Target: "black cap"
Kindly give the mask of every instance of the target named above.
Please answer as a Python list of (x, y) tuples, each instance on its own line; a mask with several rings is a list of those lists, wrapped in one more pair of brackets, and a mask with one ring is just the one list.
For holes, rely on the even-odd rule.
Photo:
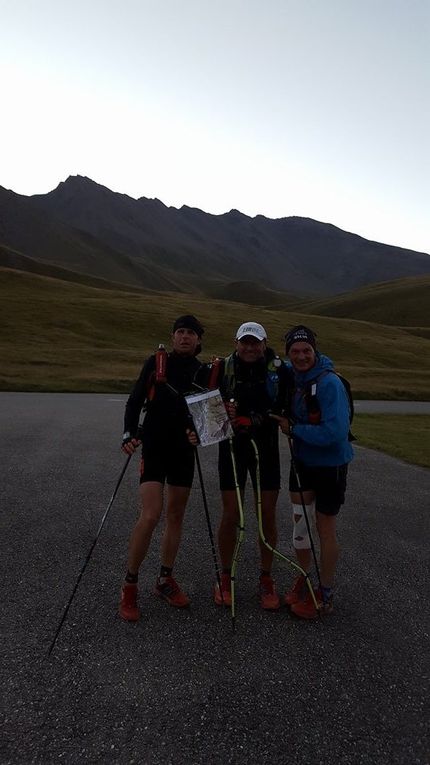
[(182, 328), (190, 329), (194, 331), (200, 338), (204, 333), (204, 329), (196, 317), (192, 315), (182, 315), (174, 321), (173, 329), (173, 333)]
[(316, 334), (309, 328), (303, 325), (298, 325), (287, 331), (285, 336), (286, 346), (286, 353), (288, 353), (292, 345), (297, 342), (305, 342), (309, 344), (316, 350)]

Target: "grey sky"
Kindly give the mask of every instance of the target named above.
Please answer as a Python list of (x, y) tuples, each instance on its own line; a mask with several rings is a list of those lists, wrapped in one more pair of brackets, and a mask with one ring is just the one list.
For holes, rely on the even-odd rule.
[(47, 192), (70, 174), (78, 173), (131, 196), (157, 197), (170, 206), (186, 204), (219, 214), (234, 207), (249, 215), (261, 213), (271, 217), (301, 215), (329, 222), (372, 239), (430, 252), (429, 207), (429, 96), (430, 4), (425, 0), (356, 0), (309, 1), (195, 0), (123, 0), (119, 2), (96, 0), (0, 0), (0, 57), (3, 99), (0, 158), (0, 184), (23, 194)]

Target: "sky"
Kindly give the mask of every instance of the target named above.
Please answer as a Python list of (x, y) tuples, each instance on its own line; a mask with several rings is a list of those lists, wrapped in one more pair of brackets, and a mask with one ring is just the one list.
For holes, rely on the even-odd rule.
[(157, 198), (169, 206), (190, 205), (218, 215), (235, 208), (250, 216), (261, 214), (273, 218), (298, 215), (326, 222), (373, 240), (430, 253), (430, 96), (430, 0), (89, 0), (0, 0), (0, 56), (2, 115), (0, 122), (0, 185), (23, 195), (49, 192), (70, 175), (83, 175), (115, 191), (135, 197)]

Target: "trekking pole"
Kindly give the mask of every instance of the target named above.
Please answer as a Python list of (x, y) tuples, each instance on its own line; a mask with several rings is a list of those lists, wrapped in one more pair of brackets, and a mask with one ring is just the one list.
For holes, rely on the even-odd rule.
[(230, 449), (237, 499), (239, 518), (239, 523), (235, 546), (233, 554), (230, 577), (231, 589), (231, 607), (232, 629), (235, 630), (235, 620), (236, 616), (235, 605), (235, 579), (237, 564), (241, 547), (244, 537), (245, 526), (244, 523), (244, 516), (242, 498), (238, 481), (237, 470), (232, 437), (230, 437), (229, 440)]
[(262, 513), (261, 490), (258, 447), (254, 439), (250, 439), (255, 452), (256, 461), (257, 513), (259, 536), (264, 545), (275, 555), (290, 565), (304, 577), (313, 602), (318, 613), (320, 616), (320, 611), (312, 585), (309, 574), (295, 561), (286, 556), (268, 542), (265, 536), (264, 531)]
[(317, 575), (319, 586), (322, 593), (322, 586), (319, 568), (314, 544), (304, 498), (300, 477), (295, 458), (292, 440), (291, 436), (287, 436), (291, 458), (291, 462), (299, 491), (300, 498), (310, 542), (311, 549)]
[(111, 508), (123, 478), (130, 461), (132, 454), (129, 454), (122, 469), (116, 485), (108, 505), (99, 525), (99, 527), (77, 579), (69, 600), (66, 606), (54, 637), (48, 651), (48, 656), (50, 655), (55, 645), (63, 624), (66, 618), (73, 599), (90, 558), (97, 542), (109, 512)]
[(205, 513), (208, 531), (211, 547), (217, 583), (219, 588), (223, 605), (224, 605), (224, 601), (219, 568), (216, 552), (212, 527), (209, 511), (201, 466), (197, 446), (194, 447), (195, 456), (201, 488), (202, 497)]

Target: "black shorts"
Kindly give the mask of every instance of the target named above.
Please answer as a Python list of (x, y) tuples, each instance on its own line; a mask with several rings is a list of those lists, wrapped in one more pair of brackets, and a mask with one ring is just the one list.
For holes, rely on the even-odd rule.
[(194, 472), (194, 449), (188, 442), (184, 445), (151, 442), (142, 444), (142, 453), (140, 477), (140, 483), (151, 481), (155, 481), (164, 484), (166, 481), (170, 486), (188, 487), (192, 487)]
[[(316, 511), (326, 515), (337, 515), (345, 499), (348, 465), (344, 464), (340, 466), (307, 466), (300, 462), (295, 462), (300, 480), (300, 484), (302, 491), (315, 491), (315, 507)], [(299, 488), (295, 472), (291, 465), (289, 480), (289, 488), (290, 492), (298, 492)]]
[[(280, 490), (280, 465), (278, 432), (275, 437), (255, 441), (258, 449), (259, 461), (260, 487), (262, 491), (269, 490)], [(248, 472), (249, 472), (254, 490), (257, 490), (256, 471), (256, 455), (250, 439), (244, 434), (233, 438), (233, 446), (239, 487), (243, 491), (245, 486)], [(236, 488), (229, 441), (224, 441), (219, 444), (219, 451), (218, 466), (221, 491), (232, 490)]]

